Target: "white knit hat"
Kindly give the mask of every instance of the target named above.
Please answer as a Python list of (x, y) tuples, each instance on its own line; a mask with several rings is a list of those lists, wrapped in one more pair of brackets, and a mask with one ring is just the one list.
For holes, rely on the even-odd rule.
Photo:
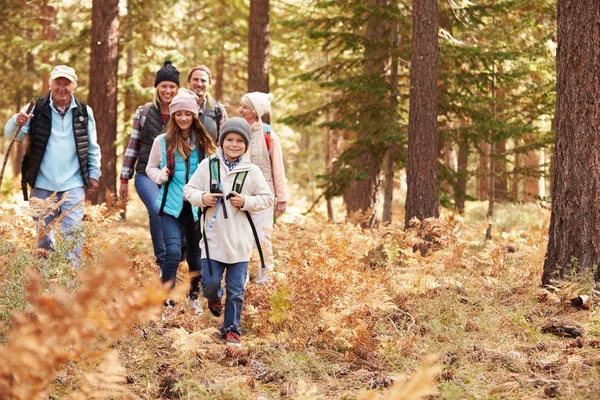
[(197, 103), (198, 97), (195, 93), (190, 90), (185, 88), (179, 89), (177, 94), (172, 100), (169, 106), (169, 110), (171, 115), (178, 111), (188, 111), (198, 115), (199, 107)]
[(270, 104), (273, 99), (273, 95), (270, 93), (267, 94), (262, 92), (253, 92), (245, 94), (242, 98), (242, 103), (243, 103), (250, 107), (252, 111), (256, 113), (259, 118), (270, 111)]

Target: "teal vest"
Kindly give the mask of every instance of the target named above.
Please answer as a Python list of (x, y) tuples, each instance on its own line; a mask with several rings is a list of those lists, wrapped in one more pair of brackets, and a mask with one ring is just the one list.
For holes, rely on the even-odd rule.
[[(184, 199), (183, 187), (189, 180), (198, 167), (198, 163), (204, 158), (204, 150), (195, 148), (188, 159), (184, 160), (180, 153), (175, 150), (175, 163), (174, 174), (170, 181), (163, 183), (160, 187), (159, 194), (155, 204), (162, 213), (178, 218), (182, 210), (185, 198)], [(160, 141), (162, 154), (161, 158), (160, 167), (162, 170), (167, 164), (167, 160), (165, 134), (162, 134), (157, 137)], [(198, 219), (198, 207), (192, 205), (192, 212), (196, 222)], [(164, 206), (161, 211), (162, 204), (164, 199)], [(202, 156), (198, 156), (198, 150)]]

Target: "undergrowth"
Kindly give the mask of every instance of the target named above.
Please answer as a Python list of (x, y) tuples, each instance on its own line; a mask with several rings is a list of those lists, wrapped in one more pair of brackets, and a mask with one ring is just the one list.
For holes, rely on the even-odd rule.
[[(548, 289), (540, 286), (549, 212), (531, 205), (498, 207), (494, 241), (484, 242), (485, 223), (476, 218), (483, 206), (473, 203), (465, 218), (452, 214), (414, 224), (407, 232), (397, 225), (366, 231), (349, 222), (332, 226), (318, 217), (298, 218), (294, 224), (280, 224), (274, 229), (277, 267), (274, 281), (261, 287), (249, 282), (242, 316), (243, 348), (227, 348), (215, 337), (220, 321), (206, 312), (198, 317), (189, 313), (186, 300), (187, 264), (182, 263), (176, 294), (175, 315), (161, 322), (160, 307), (164, 297), (152, 257), (140, 250), (138, 233), (127, 233), (118, 208), (88, 205), (82, 233), (85, 239), (82, 268), (73, 268), (63, 255), (67, 245), (44, 259), (35, 250), (32, 216), (22, 203), (0, 208), (0, 319), (1, 359), (9, 361), (0, 366), (0, 398), (53, 398), (318, 399), (475, 399), (540, 398), (589, 399), (600, 389), (600, 315), (595, 299), (580, 308), (570, 303), (572, 296), (589, 294), (592, 286), (587, 276)], [(570, 338), (548, 333), (547, 325), (578, 327), (583, 336)]]

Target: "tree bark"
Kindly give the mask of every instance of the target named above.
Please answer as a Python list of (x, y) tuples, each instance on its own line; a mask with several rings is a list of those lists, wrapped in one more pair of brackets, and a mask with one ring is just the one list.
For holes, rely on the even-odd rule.
[(270, 7), (269, 0), (250, 0), (250, 7), (248, 43), (248, 92), (261, 91), (259, 92), (269, 93), (270, 42)]
[[(55, 7), (48, 5), (48, 1), (44, 0), (40, 10), (40, 22), (42, 26), (42, 39), (47, 42), (55, 42), (58, 38), (58, 32), (59, 30), (56, 19), (57, 15), (57, 11)], [(48, 93), (49, 89), (49, 82), (50, 72), (43, 72), (41, 76), (42, 80), (42, 95)], [(50, 64), (51, 57), (51, 53), (46, 53), (41, 56), (42, 63)]]
[(405, 222), (405, 228), (409, 227), (410, 220), (415, 217), (421, 220), (431, 217), (439, 217), (438, 179), (437, 172), (437, 66), (438, 44), (438, 7), (437, 0), (413, 1), (412, 52), (410, 74), (410, 100), (408, 138), (407, 191)]
[[(393, 208), (394, 170), (394, 156), (395, 150), (394, 141), (390, 140), (389, 146), (385, 154), (384, 171), (385, 176), (384, 193), (384, 202), (382, 218), (384, 224), (389, 224), (392, 222)], [(391, 95), (392, 107), (394, 113), (392, 116), (394, 123), (397, 124), (397, 116), (396, 111), (399, 103), (398, 80), (398, 55), (394, 54), (391, 64), (391, 81), (392, 91)], [(398, 50), (399, 40), (399, 25), (395, 22), (392, 32), (392, 43), (394, 51)]]
[(577, 1), (559, 0), (557, 16), (558, 24), (557, 39), (556, 136), (551, 194), (552, 198), (552, 211), (549, 232), (549, 240), (541, 283), (547, 284), (553, 278), (569, 278), (571, 273), (580, 274), (593, 269), (598, 280), (598, 264), (600, 260), (600, 203), (597, 198), (600, 188), (600, 105), (600, 10), (600, 0), (581, 0)]
[(99, 183), (98, 191), (89, 198), (95, 204), (104, 202), (106, 198), (106, 189), (116, 194), (116, 146), (117, 94), (118, 54), (119, 26), (118, 9), (118, 0), (94, 0), (92, 4), (92, 16), (89, 92), (88, 102), (93, 111), (96, 122), (97, 135), (102, 155), (101, 177)]
[(459, 191), (455, 192), (455, 204), (458, 212), (463, 214), (465, 210), (465, 200), (467, 184), (468, 170), (467, 168), (468, 164), (468, 146), (465, 139), (462, 139), (459, 144), (458, 151), (457, 173), (458, 172), (457, 184)]

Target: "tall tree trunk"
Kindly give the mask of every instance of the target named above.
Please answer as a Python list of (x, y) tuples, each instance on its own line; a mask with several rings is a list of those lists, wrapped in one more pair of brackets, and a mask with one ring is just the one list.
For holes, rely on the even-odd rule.
[(598, 264), (600, 260), (600, 203), (597, 198), (600, 187), (600, 116), (600, 25), (600, 0), (558, 0), (557, 63), (556, 108), (556, 142), (554, 151), (552, 187), (552, 211), (549, 232), (549, 239), (542, 279), (544, 285), (554, 277), (568, 278), (570, 273), (580, 274), (595, 267), (595, 280), (599, 278)]
[[(520, 174), (519, 169), (521, 165), (521, 157), (520, 153), (515, 153), (514, 158), (515, 156), (513, 172), (512, 174), (511, 197), (511, 201), (519, 201), (520, 197), (519, 189), (520, 181)], [(520, 140), (518, 138), (514, 140), (514, 146), (518, 148)]]
[(480, 150), (479, 157), (479, 169), (477, 174), (478, 184), (477, 196), (480, 201), (484, 201), (488, 200), (490, 191), (489, 186), (489, 167), (490, 163), (489, 161), (490, 145), (487, 143), (481, 143), (479, 146)]
[(116, 194), (116, 145), (117, 93), (118, 57), (119, 23), (118, 12), (118, 0), (93, 0), (92, 7), (92, 17), (89, 92), (88, 103), (93, 110), (96, 123), (97, 135), (102, 155), (101, 177), (98, 190), (90, 199), (95, 204), (104, 202), (106, 197), (106, 189)]
[(467, 168), (468, 164), (468, 146), (465, 139), (461, 139), (459, 143), (458, 157), (457, 168), (458, 175), (457, 182), (457, 186), (459, 190), (455, 192), (455, 204), (457, 209), (460, 214), (464, 213), (465, 209), (465, 200), (467, 184), (468, 170)]
[(508, 198), (508, 185), (507, 176), (506, 159), (505, 161), (506, 153), (506, 140), (500, 140), (495, 143), (495, 154), (496, 158), (495, 163), (495, 179), (494, 186), (495, 196), (495, 201), (500, 202), (505, 202)]
[[(373, 124), (374, 114), (368, 115), (369, 111), (359, 116), (362, 128), (357, 133), (356, 142), (361, 143), (362, 149), (360, 156), (354, 161), (360, 168), (365, 177), (361, 179), (355, 179), (347, 187), (344, 194), (347, 215), (358, 213), (364, 213), (360, 224), (364, 228), (373, 228), (379, 224), (379, 194), (381, 187), (381, 161), (384, 153), (382, 145), (376, 146), (369, 146), (365, 143), (373, 143), (381, 140), (368, 127)], [(381, 52), (387, 50), (374, 46), (366, 46), (364, 51), (363, 72), (365, 76), (374, 77), (384, 77), (386, 72), (386, 61)], [(372, 42), (390, 37), (390, 25), (376, 18), (370, 18), (366, 24), (365, 33), (366, 39)], [(369, 0), (366, 4), (373, 7), (385, 7), (389, 4), (389, 0)], [(369, 147), (376, 147), (375, 151)]]
[(407, 191), (405, 222), (405, 228), (409, 227), (410, 220), (415, 217), (421, 220), (431, 217), (439, 217), (438, 179), (437, 172), (437, 73), (438, 37), (438, 7), (437, 0), (413, 1), (412, 50), (410, 76), (410, 100), (408, 138)]
[(265, 93), (269, 92), (270, 43), (270, 7), (269, 0), (250, 0), (250, 7), (248, 43), (248, 92), (260, 91)]
[[(46, 42), (55, 42), (58, 38), (58, 26), (56, 21), (57, 11), (55, 7), (48, 5), (48, 0), (44, 0), (40, 10), (40, 22), (42, 26), (42, 40)], [(48, 93), (49, 89), (49, 82), (50, 72), (43, 72), (41, 77), (42, 79), (42, 95)], [(51, 53), (46, 53), (41, 56), (42, 63), (50, 64), (51, 58)]]
[(224, 92), (224, 88), (223, 84), (224, 80), (225, 64), (225, 49), (223, 48), (217, 59), (216, 64), (215, 73), (214, 80), (215, 78), (214, 89), (214, 98), (222, 102)]
[[(392, 207), (393, 203), (394, 175), (394, 156), (395, 150), (394, 141), (390, 140), (389, 146), (386, 152), (384, 165), (385, 171), (384, 198), (384, 202), (382, 219), (384, 224), (390, 224), (392, 221), (392, 216), (393, 212)], [(398, 83), (398, 56), (395, 52), (391, 64), (391, 80), (392, 90), (391, 97), (393, 114), (392, 116), (394, 123), (397, 123), (397, 107), (399, 102)], [(395, 22), (392, 32), (392, 43), (394, 51), (398, 50), (399, 40), (399, 24)]]
[[(528, 176), (524, 180), (524, 200), (529, 202), (536, 201), (540, 194), (540, 189), (539, 184), (541, 178)], [(540, 158), (538, 154), (535, 150), (533, 150), (526, 153), (524, 159), (524, 165), (527, 170), (535, 171), (539, 170), (540, 166)]]

